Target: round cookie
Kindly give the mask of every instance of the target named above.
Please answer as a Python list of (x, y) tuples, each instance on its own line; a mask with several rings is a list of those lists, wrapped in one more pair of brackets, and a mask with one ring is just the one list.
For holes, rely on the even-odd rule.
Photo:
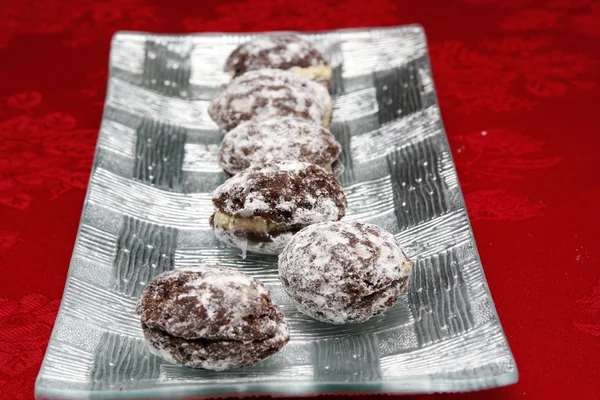
[(259, 36), (237, 47), (230, 55), (226, 61), (225, 70), (235, 77), (252, 70), (267, 68), (289, 70), (302, 75), (310, 79), (330, 83), (332, 70), (326, 58), (312, 43), (293, 34), (287, 33), (278, 33)]
[(210, 223), (214, 230), (216, 237), (225, 242), (241, 249), (266, 254), (279, 254), (295, 233), (307, 225), (327, 221), (337, 221), (345, 215), (347, 201), (339, 182), (329, 173), (318, 165), (294, 161), (284, 161), (253, 167), (237, 174), (214, 191), (212, 199), (216, 211), (210, 219)]
[(217, 371), (254, 365), (259, 361), (276, 353), (289, 341), (289, 330), (282, 313), (272, 302), (268, 291), (260, 282), (234, 269), (214, 266), (195, 266), (182, 268), (160, 274), (151, 281), (141, 294), (136, 311), (141, 318), (143, 332), (151, 352), (174, 364)]
[(292, 299), (299, 311), (317, 320), (336, 324), (355, 322), (363, 322), (391, 307), (400, 295), (407, 290), (408, 281), (413, 265), (396, 242), (393, 235), (374, 225), (357, 222), (325, 222), (307, 227), (296, 234), (279, 256), (279, 277), (284, 289)]
[(326, 88), (319, 84), (295, 73), (277, 69), (260, 69), (262, 70), (250, 71), (235, 79), (231, 83), (215, 96), (208, 109), (208, 113), (221, 129), (228, 131), (245, 121), (265, 119), (280, 116), (291, 116), (307, 120), (328, 127), (331, 121), (332, 113), (332, 105), (331, 98)]
[(292, 160), (306, 162), (318, 165), (337, 176), (343, 172), (343, 166), (338, 160), (341, 150), (341, 146), (327, 129), (308, 121), (292, 117), (276, 117), (264, 120), (242, 123), (232, 130), (225, 134), (218, 155), (219, 166), (230, 176), (243, 171), (252, 165), (261, 165), (275, 161)]

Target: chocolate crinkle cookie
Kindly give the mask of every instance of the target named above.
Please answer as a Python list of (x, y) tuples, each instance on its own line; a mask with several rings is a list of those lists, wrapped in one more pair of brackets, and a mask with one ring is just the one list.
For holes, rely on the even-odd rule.
[(226, 60), (225, 71), (230, 73), (235, 77), (243, 74), (249, 71), (267, 68), (289, 70), (307, 77), (309, 79), (326, 82), (330, 81), (332, 72), (328, 62), (324, 55), (310, 42), (290, 33), (261, 35), (237, 47)]
[(160, 274), (151, 281), (141, 294), (136, 311), (140, 315), (143, 331), (151, 352), (171, 363), (216, 371), (250, 366), (278, 352), (289, 340), (289, 330), (282, 313), (277, 306), (273, 304), (269, 293), (260, 282), (231, 268), (211, 266), (195, 266), (182, 268)]
[(212, 200), (216, 211), (210, 219), (210, 223), (214, 230), (216, 237), (225, 242), (240, 248), (244, 255), (246, 250), (268, 254), (279, 254), (294, 234), (307, 225), (327, 221), (337, 221), (345, 215), (347, 201), (339, 182), (329, 173), (318, 165), (295, 161), (283, 161), (250, 168), (237, 174), (214, 191)]
[(293, 117), (276, 117), (265, 120), (245, 122), (225, 134), (218, 155), (219, 164), (229, 177), (252, 166), (261, 165), (275, 161), (292, 160), (312, 163), (318, 165), (337, 176), (343, 172), (343, 165), (337, 160), (341, 152), (341, 147), (329, 130), (311, 122)]
[(222, 130), (229, 131), (244, 121), (265, 119), (279, 116), (291, 116), (314, 122), (326, 127), (330, 125), (332, 114), (332, 105), (331, 98), (326, 88), (319, 84), (295, 73), (283, 70), (273, 69), (260, 69), (262, 70), (251, 71), (235, 79), (231, 83), (215, 96), (208, 109), (209, 115)]
[(299, 311), (317, 320), (336, 324), (363, 322), (391, 307), (400, 295), (406, 292), (413, 265), (396, 242), (393, 235), (374, 225), (356, 222), (325, 222), (307, 227), (296, 234), (279, 256), (279, 277), (284, 289), (292, 299)]

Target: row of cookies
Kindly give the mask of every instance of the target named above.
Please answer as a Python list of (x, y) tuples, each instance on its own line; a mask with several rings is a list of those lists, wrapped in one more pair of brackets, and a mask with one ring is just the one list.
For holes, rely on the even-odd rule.
[[(336, 177), (344, 170), (338, 160), (342, 148), (327, 129), (332, 117), (331, 99), (326, 88), (332, 72), (325, 58), (312, 44), (293, 35), (262, 36), (239, 47), (227, 59), (226, 68), (235, 78), (211, 103), (209, 114), (225, 133), (218, 155), (219, 164), (229, 179), (213, 193), (215, 211), (210, 220), (217, 238), (242, 250), (279, 255), (279, 277), (283, 287), (299, 311), (315, 319), (330, 323), (363, 322), (391, 307), (406, 288), (411, 269), (411, 263), (391, 234), (374, 225), (355, 222), (342, 222), (347, 206), (345, 194)], [(171, 362), (197, 368), (219, 370), (249, 366), (279, 351), (289, 340), (289, 330), (283, 315), (260, 282), (234, 269), (212, 266), (197, 266), (164, 273), (154, 279), (143, 292), (137, 309), (151, 351)]]
[(340, 220), (345, 214), (347, 203), (341, 186), (335, 178), (344, 171), (338, 159), (342, 148), (327, 128), (332, 118), (332, 100), (326, 87), (332, 74), (327, 60), (311, 43), (295, 35), (279, 34), (261, 36), (238, 47), (228, 58), (225, 69), (234, 75), (234, 79), (213, 100), (209, 108), (209, 115), (225, 133), (218, 155), (218, 162), (229, 179), (213, 193), (213, 201), (216, 211), (209, 221), (218, 239), (242, 249), (244, 258), (246, 250), (268, 254), (279, 254), (294, 234), (304, 227), (319, 222)]

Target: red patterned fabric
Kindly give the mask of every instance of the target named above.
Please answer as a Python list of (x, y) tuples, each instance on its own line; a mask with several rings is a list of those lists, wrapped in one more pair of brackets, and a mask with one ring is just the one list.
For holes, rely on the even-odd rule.
[(106, 83), (110, 38), (116, 30), (140, 30), (160, 32), (311, 30), (420, 23), (425, 27), (430, 45), (434, 76), (446, 127), (490, 288), (520, 371), (519, 384), (486, 392), (446, 396), (457, 399), (600, 399), (600, 213), (597, 201), (600, 196), (600, 171), (598, 154), (600, 145), (600, 2), (589, 0), (466, 0), (430, 2), (379, 0), (364, 1), (304, 0), (210, 1), (192, 2), (137, 0), (11, 0), (0, 4), (0, 287), (0, 399), (32, 399), (34, 382), (60, 301), (81, 212), (99, 126)]

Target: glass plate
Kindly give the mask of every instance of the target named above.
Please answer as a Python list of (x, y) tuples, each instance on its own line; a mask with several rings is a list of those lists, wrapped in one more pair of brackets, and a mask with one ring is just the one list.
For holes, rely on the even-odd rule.
[[(317, 322), (297, 312), (278, 284), (276, 258), (251, 254), (243, 260), (238, 250), (216, 242), (207, 222), (212, 211), (211, 192), (224, 178), (215, 159), (222, 135), (206, 113), (210, 99), (230, 77), (221, 70), (228, 53), (252, 35), (210, 34), (171, 36), (119, 32), (112, 41), (109, 84), (92, 174), (58, 318), (36, 384), (37, 398), (134, 398), (256, 394), (315, 394), (331, 392), (371, 392), (404, 393), (475, 390), (516, 383), (519, 374), (498, 319), (481, 266), (437, 104), (424, 32), (420, 25), (389, 28), (330, 31), (305, 35), (330, 57), (333, 70), (334, 119), (330, 129), (343, 145), (342, 161), (347, 168), (341, 178), (350, 204), (346, 219), (376, 223), (394, 234), (416, 263), (408, 292), (392, 309), (366, 323), (340, 326)], [(291, 328), (291, 341), (281, 352), (251, 368), (215, 373), (171, 365), (148, 353), (134, 309), (137, 297), (147, 282), (159, 272), (204, 261), (238, 268), (261, 280), (271, 291), (275, 302), (283, 309)]]

